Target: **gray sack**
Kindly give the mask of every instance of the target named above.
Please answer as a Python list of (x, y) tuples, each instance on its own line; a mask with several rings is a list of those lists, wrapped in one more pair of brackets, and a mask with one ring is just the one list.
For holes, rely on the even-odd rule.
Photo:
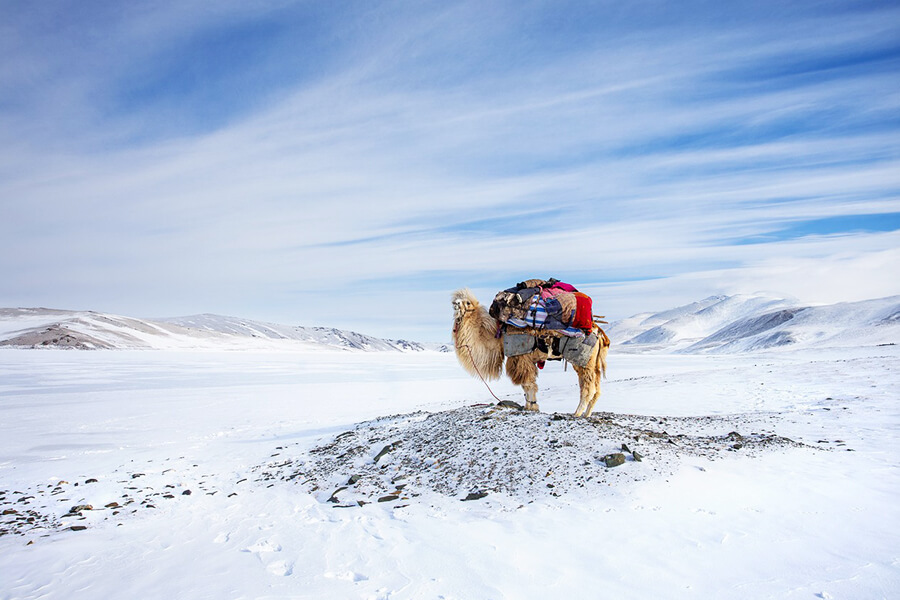
[(535, 336), (530, 334), (513, 334), (505, 333), (503, 336), (503, 349), (505, 357), (511, 357), (523, 355), (529, 353), (534, 350), (537, 344), (537, 340)]
[(592, 352), (598, 340), (597, 334), (594, 332), (584, 338), (564, 337), (560, 338), (559, 349), (564, 359), (576, 366), (581, 367), (586, 367), (590, 360)]

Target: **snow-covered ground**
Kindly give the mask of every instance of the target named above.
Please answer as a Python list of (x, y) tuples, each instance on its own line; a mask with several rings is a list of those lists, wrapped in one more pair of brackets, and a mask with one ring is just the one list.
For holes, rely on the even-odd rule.
[[(900, 421), (898, 345), (719, 355), (611, 353), (594, 448), (589, 444), (593, 425), (552, 417), (575, 409), (577, 389), (574, 373), (550, 363), (539, 378), (541, 414), (471, 405), (494, 402), (481, 383), (466, 376), (451, 354), (433, 352), (259, 351), (130, 351), (0, 350), (0, 504), (4, 534), (0, 538), (0, 598), (431, 598), (895, 598), (900, 596)], [(545, 477), (558, 487), (513, 486), (464, 502), (466, 489), (439, 485), (426, 471), (441, 466), (449, 479), (464, 472), (466, 451), (489, 470), (514, 463), (525, 478)], [(406, 470), (392, 501), (345, 502), (366, 497), (342, 478), (397, 473)], [(465, 449), (449, 461), (422, 455), (420, 467), (410, 439), (429, 452), (423, 432), (439, 436), (444, 429)], [(502, 399), (521, 400), (519, 390), (504, 380), (491, 386)], [(626, 464), (607, 468), (601, 457), (617, 451), (627, 443)], [(363, 453), (350, 460), (334, 454), (342, 443)], [(540, 472), (558, 456), (578, 463)], [(397, 439), (407, 442), (375, 460), (380, 449)], [(320, 467), (329, 455), (337, 466), (332, 479)], [(762, 436), (798, 442), (755, 446)]]

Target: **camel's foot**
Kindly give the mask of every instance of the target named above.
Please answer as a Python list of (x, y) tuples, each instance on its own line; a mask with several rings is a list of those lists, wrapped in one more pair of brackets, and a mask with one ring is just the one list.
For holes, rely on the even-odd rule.
[(537, 402), (526, 402), (525, 409), (526, 410), (538, 412), (540, 410)]

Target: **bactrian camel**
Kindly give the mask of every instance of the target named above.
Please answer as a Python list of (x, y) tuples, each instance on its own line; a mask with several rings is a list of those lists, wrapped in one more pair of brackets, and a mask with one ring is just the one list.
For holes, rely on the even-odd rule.
[[(453, 340), (457, 357), (462, 366), (472, 375), (481, 377), (486, 380), (495, 380), (499, 378), (503, 369), (504, 357), (502, 337), (498, 337), (499, 324), (478, 301), (468, 289), (460, 289), (452, 295), (454, 313)], [(609, 339), (595, 323), (594, 328), (599, 338), (585, 367), (573, 366), (579, 378), (580, 400), (574, 416), (590, 416), (601, 393), (601, 378), (605, 373)], [(527, 410), (538, 411), (537, 393), (538, 387), (536, 382), (538, 373), (537, 363), (557, 357), (536, 349), (527, 354), (506, 358), (506, 373), (514, 384), (522, 387), (525, 394)]]

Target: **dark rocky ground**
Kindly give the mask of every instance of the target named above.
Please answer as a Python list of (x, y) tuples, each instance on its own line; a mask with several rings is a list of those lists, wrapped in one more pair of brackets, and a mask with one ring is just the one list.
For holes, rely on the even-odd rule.
[(303, 455), (262, 466), (259, 477), (264, 481), (291, 481), (335, 506), (358, 506), (370, 502), (409, 501), (432, 492), (471, 501), (492, 494), (504, 494), (523, 502), (543, 497), (558, 497), (575, 493), (597, 493), (629, 482), (670, 475), (688, 455), (718, 460), (737, 454), (755, 456), (778, 449), (803, 446), (770, 430), (776, 415), (730, 415), (726, 417), (662, 418), (602, 413), (585, 420), (568, 415), (525, 412), (515, 408), (492, 405), (470, 407), (435, 413), (417, 413), (387, 417), (364, 423)]
[(238, 473), (207, 473), (201, 465), (186, 457), (174, 457), (159, 464), (130, 465), (106, 474), (87, 475), (16, 489), (0, 489), (0, 534), (48, 534), (63, 529), (78, 530), (177, 505), (203, 495), (233, 496), (251, 488), (258, 490), (279, 485), (293, 485), (336, 507), (355, 507), (374, 502), (406, 503), (427, 500), (433, 493), (473, 502), (489, 496), (509, 498), (516, 504), (581, 494), (622, 493), (630, 482), (667, 478), (690, 456), (721, 460), (737, 456), (763, 457), (788, 448), (807, 447), (773, 432), (781, 417), (776, 414), (758, 414), (672, 418), (600, 413), (586, 420), (569, 415), (526, 412), (510, 401), (499, 405), (480, 405), (433, 413), (420, 412), (384, 417), (361, 424), (308, 451), (298, 446), (279, 446), (273, 449), (270, 462)]

